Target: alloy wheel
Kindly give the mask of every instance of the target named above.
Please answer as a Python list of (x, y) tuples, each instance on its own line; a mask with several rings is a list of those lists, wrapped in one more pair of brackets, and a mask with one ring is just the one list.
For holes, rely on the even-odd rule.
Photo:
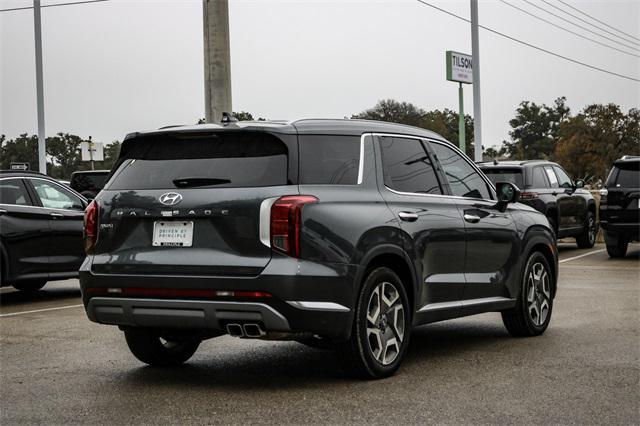
[(367, 306), (367, 338), (372, 355), (377, 361), (383, 365), (389, 365), (397, 358), (404, 338), (405, 328), (405, 321), (404, 308), (400, 294), (396, 287), (392, 284), (388, 282), (382, 282), (375, 287), (369, 299)]
[(538, 262), (533, 265), (530, 269), (527, 278), (527, 308), (530, 318), (534, 325), (541, 326), (545, 323), (549, 314), (551, 297), (550, 284), (549, 275), (545, 267), (542, 263)]

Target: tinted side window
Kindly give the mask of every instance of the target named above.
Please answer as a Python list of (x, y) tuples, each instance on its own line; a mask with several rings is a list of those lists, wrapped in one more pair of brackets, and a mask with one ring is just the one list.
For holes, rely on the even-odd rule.
[(545, 166), (544, 169), (549, 180), (551, 188), (555, 188), (559, 187), (558, 179), (556, 175), (551, 166)]
[(548, 186), (544, 173), (543, 168), (541, 167), (535, 167), (534, 169), (533, 167), (533, 172), (532, 187), (535, 188), (547, 188)]
[(31, 182), (44, 207), (69, 210), (83, 210), (82, 202), (76, 197), (64, 191), (58, 186), (43, 180), (36, 179), (32, 179)]
[(300, 135), (299, 140), (299, 176), (300, 184), (342, 184), (353, 185), (357, 183), (360, 157), (360, 137), (356, 136), (322, 135)]
[(421, 142), (415, 139), (382, 136), (380, 140), (385, 185), (390, 188), (401, 192), (435, 194), (441, 194), (442, 192), (430, 159)]
[(446, 175), (453, 193), (453, 195), (474, 198), (492, 199), (486, 183), (479, 173), (459, 154), (451, 148), (439, 143), (430, 143)]
[(564, 188), (571, 188), (573, 185), (572, 180), (562, 168), (555, 166), (554, 167), (554, 168), (558, 177), (560, 186)]
[(18, 179), (8, 179), (4, 180), (0, 180), (0, 204), (19, 205), (23, 205), (27, 206), (32, 204), (22, 180)]
[(636, 169), (620, 169), (618, 173), (616, 183), (616, 187), (627, 188), (640, 188), (640, 170)]

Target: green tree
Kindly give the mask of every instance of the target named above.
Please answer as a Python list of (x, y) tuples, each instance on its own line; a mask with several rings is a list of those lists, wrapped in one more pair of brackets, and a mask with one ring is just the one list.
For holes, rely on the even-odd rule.
[(31, 170), (38, 170), (38, 139), (36, 135), (29, 136), (27, 133), (19, 135), (16, 139), (8, 140), (7, 141), (3, 134), (1, 141), (0, 150), (0, 169), (10, 169), (10, 162), (29, 162)]
[(55, 136), (46, 138), (46, 151), (51, 160), (48, 164), (48, 174), (54, 178), (63, 179), (68, 179), (73, 171), (81, 169), (81, 152), (80, 150), (82, 139), (78, 136), (67, 133), (59, 133)]
[(540, 105), (533, 102), (523, 101), (516, 110), (516, 116), (508, 122), (512, 129), (509, 133), (511, 139), (510, 143), (505, 140), (504, 144), (510, 157), (517, 160), (536, 159), (550, 159), (553, 154), (558, 137), (558, 131), (561, 124), (570, 118), (570, 109), (565, 103), (566, 97), (561, 97), (554, 100), (554, 105), (550, 106), (544, 104)]
[(600, 179), (604, 180), (614, 160), (624, 155), (640, 155), (640, 110), (632, 109), (626, 114), (616, 104), (594, 104), (586, 107), (576, 116), (562, 123), (559, 129), (559, 138), (555, 150), (554, 159), (565, 167), (570, 174), (575, 177), (584, 178), (594, 181)]
[[(397, 123), (410, 125), (422, 128), (436, 132), (458, 147), (459, 134), (458, 133), (458, 113), (449, 109), (426, 111), (408, 102), (401, 102), (391, 99), (379, 101), (374, 107), (352, 116), (351, 119), (364, 119)], [(474, 151), (473, 136), (473, 118), (466, 114), (464, 118), (465, 124), (466, 154), (472, 156)]]

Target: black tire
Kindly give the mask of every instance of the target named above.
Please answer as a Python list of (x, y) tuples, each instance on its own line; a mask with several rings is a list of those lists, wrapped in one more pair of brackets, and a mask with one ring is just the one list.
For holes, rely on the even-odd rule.
[(585, 228), (582, 234), (576, 237), (576, 243), (579, 248), (592, 248), (595, 244), (597, 232), (597, 225), (594, 213), (589, 211), (585, 219)]
[[(516, 307), (501, 313), (504, 324), (510, 334), (515, 337), (524, 337), (541, 335), (547, 328), (551, 318), (553, 306), (553, 277), (548, 261), (541, 252), (533, 252), (527, 260), (522, 277), (522, 281)], [(546, 274), (546, 281), (541, 271), (540, 266)], [(540, 280), (535, 279), (540, 276)], [(537, 315), (533, 312), (537, 310)]]
[(12, 283), (13, 287), (20, 291), (27, 292), (36, 292), (43, 288), (47, 281), (45, 280), (30, 280), (26, 281), (21, 281)]
[(620, 237), (619, 237), (616, 244), (611, 245), (607, 244), (606, 248), (608, 255), (612, 258), (622, 258), (626, 256), (628, 245), (628, 241)]
[(187, 361), (196, 351), (201, 341), (196, 339), (170, 340), (163, 339), (159, 332), (154, 330), (139, 328), (129, 328), (124, 331), (127, 344), (130, 350), (137, 359), (147, 364), (154, 366), (170, 366), (179, 365)]
[[(355, 310), (355, 315), (350, 339), (337, 346), (346, 370), (359, 377), (370, 379), (378, 379), (391, 376), (397, 371), (405, 355), (410, 340), (411, 322), (411, 314), (406, 291), (402, 282), (395, 272), (385, 267), (380, 267), (373, 270), (367, 275), (360, 292)], [(392, 301), (391, 305), (379, 296), (380, 292), (384, 293), (386, 301)], [(371, 327), (374, 323), (369, 320), (375, 314), (375, 326)], [(367, 330), (377, 330), (372, 334)], [(379, 304), (376, 310), (375, 303)], [(402, 307), (401, 311), (398, 306)]]

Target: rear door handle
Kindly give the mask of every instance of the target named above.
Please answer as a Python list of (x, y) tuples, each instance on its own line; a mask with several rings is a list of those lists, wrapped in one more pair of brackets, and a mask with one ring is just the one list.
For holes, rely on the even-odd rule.
[(413, 222), (417, 220), (418, 219), (418, 215), (415, 213), (407, 212), (401, 211), (403, 212), (399, 212), (398, 215), (401, 220), (409, 222)]
[(52, 218), (57, 219), (62, 218), (63, 216), (63, 214), (51, 212), (50, 215)]
[(479, 222), (481, 218), (478, 216), (466, 213), (464, 215), (464, 219), (466, 222), (473, 223), (477, 223)]

